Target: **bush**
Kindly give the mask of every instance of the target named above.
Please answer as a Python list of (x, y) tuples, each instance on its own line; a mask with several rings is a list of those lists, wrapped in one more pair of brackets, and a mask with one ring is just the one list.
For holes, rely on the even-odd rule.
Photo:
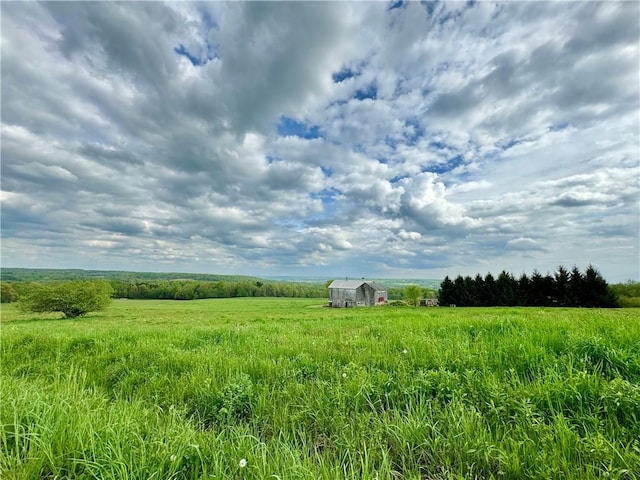
[(0, 283), (0, 303), (9, 303), (17, 301), (19, 297), (18, 293), (13, 287), (13, 286), (7, 283)]
[(403, 293), (403, 297), (408, 300), (408, 302), (414, 306), (418, 306), (420, 299), (422, 296), (422, 290), (419, 286), (415, 285), (410, 285), (405, 287)]
[(110, 304), (112, 289), (108, 283), (95, 281), (71, 281), (51, 284), (34, 286), (28, 293), (20, 298), (18, 305), (23, 311), (36, 313), (53, 312), (62, 312), (66, 318), (76, 318), (90, 312), (102, 310)]

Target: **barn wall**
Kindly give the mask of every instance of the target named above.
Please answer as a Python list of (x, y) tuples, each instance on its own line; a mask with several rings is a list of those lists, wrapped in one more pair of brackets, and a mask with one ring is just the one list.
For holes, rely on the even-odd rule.
[(362, 305), (370, 306), (375, 305), (375, 291), (370, 285), (364, 284), (357, 289), (357, 302)]
[[(388, 298), (386, 290), (380, 290), (375, 292), (375, 304), (383, 304), (387, 302)], [(379, 299), (383, 299), (381, 300), (379, 302)]]
[(359, 306), (374, 306), (379, 304), (383, 304), (387, 302), (387, 294), (386, 290), (378, 290), (371, 285), (365, 283), (356, 288), (339, 288), (335, 287), (329, 289), (329, 300), (332, 307)]
[(331, 288), (333, 289), (329, 289), (329, 299), (333, 307), (344, 307), (346, 302), (356, 303), (356, 290), (335, 288)]

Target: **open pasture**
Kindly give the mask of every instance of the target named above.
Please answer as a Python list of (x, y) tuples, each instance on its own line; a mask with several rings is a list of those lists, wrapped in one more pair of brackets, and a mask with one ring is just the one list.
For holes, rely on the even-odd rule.
[(356, 309), (323, 309), (321, 299), (238, 298), (194, 301), (116, 301), (105, 311), (74, 320), (18, 313), (12, 305), (2, 307), (1, 344), (0, 477), (4, 479), (58, 478), (141, 479), (301, 479), (305, 478), (398, 479), (640, 478), (640, 311), (520, 308), (427, 308), (383, 307)]

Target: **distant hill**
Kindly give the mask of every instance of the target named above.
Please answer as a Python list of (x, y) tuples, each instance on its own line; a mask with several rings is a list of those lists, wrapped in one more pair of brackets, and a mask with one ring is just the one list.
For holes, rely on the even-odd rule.
[(179, 280), (240, 282), (245, 281), (255, 282), (261, 280), (257, 277), (237, 275), (202, 274), (186, 273), (112, 271), (73, 269), (43, 269), (21, 268), (0, 268), (0, 277), (2, 281), (11, 282), (45, 282), (67, 280), (101, 279), (106, 280), (115, 280), (128, 282), (144, 280)]
[(388, 288), (403, 288), (409, 285), (417, 285), (423, 288), (427, 288), (435, 290), (438, 290), (442, 281), (441, 279), (413, 279), (384, 278), (380, 279), (369, 279), (386, 286)]
[[(149, 281), (172, 281), (229, 282), (281, 282), (302, 285), (307, 284), (324, 285), (327, 281), (344, 277), (302, 276), (272, 276), (262, 277), (238, 275), (205, 274), (176, 272), (143, 272), (75, 269), (45, 269), (23, 268), (4, 268), (0, 269), (0, 280), (7, 282), (48, 282), (68, 280), (89, 280), (93, 279), (112, 280), (126, 282)], [(373, 281), (385, 286), (389, 289), (401, 289), (409, 285), (418, 285), (423, 288), (439, 290), (441, 279), (409, 279), (387, 278), (367, 278), (367, 280)]]
[[(441, 279), (410, 279), (388, 278), (364, 278), (367, 280), (375, 282), (385, 286), (388, 288), (403, 288), (409, 285), (417, 285), (424, 288), (428, 288), (436, 290), (439, 288), (442, 281)], [(346, 277), (332, 277), (310, 276), (268, 276), (267, 279), (276, 281), (298, 283), (310, 283), (323, 284), (329, 280), (343, 279)], [(353, 280), (358, 278), (352, 277), (348, 278)]]

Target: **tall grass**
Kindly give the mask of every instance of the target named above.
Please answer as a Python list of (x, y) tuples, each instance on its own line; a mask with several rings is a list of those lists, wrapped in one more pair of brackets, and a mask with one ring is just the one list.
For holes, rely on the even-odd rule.
[(107, 311), (77, 320), (27, 316), (7, 307), (2, 310), (0, 478), (130, 478), (134, 479), (267, 478), (404, 478), (409, 479), (516, 478), (635, 479), (640, 471), (640, 312), (625, 310), (537, 309), (515, 308), (474, 309), (422, 308), (325, 309), (317, 299), (229, 299), (186, 302), (117, 301)]

